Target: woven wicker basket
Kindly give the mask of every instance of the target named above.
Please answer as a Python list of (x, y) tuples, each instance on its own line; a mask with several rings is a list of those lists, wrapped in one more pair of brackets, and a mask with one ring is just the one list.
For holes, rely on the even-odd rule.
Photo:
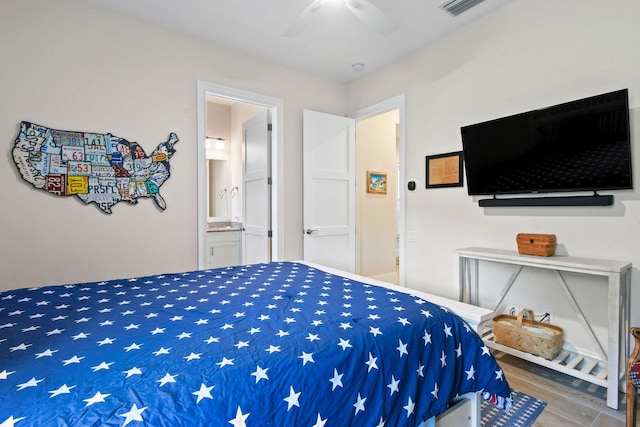
[[(563, 329), (557, 326), (545, 323), (535, 321), (532, 310), (522, 310), (517, 316), (507, 315), (501, 315), (495, 316), (492, 320), (492, 325), (495, 342), (518, 350), (540, 356), (547, 359), (551, 359), (555, 357), (561, 349), (563, 342)], [(526, 313), (529, 318), (523, 318)]]

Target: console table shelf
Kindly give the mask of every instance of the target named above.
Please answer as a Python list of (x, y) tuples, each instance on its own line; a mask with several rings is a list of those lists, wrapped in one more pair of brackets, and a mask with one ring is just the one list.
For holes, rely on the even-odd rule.
[(495, 343), (493, 333), (489, 331), (483, 335), (483, 339), (488, 347), (504, 352), (528, 361), (568, 375), (606, 388), (608, 385), (608, 366), (599, 359), (594, 358), (571, 351), (563, 348), (556, 357), (550, 360), (503, 345)]
[[(623, 262), (564, 256), (543, 257), (526, 255), (513, 251), (472, 247), (457, 250), (459, 261), (459, 300), (476, 305), (479, 305), (479, 261), (485, 261), (515, 265), (517, 269), (508, 280), (496, 302), (494, 311), (498, 308), (524, 267), (545, 269), (554, 271), (559, 285), (559, 289), (563, 290), (582, 325), (591, 339), (600, 357), (596, 358), (563, 349), (552, 361), (495, 343), (491, 331), (482, 336), (488, 346), (569, 375), (607, 388), (607, 405), (616, 410), (619, 406), (619, 392), (628, 355), (629, 303), (631, 263)], [(570, 272), (607, 277), (608, 296), (607, 313), (608, 327), (606, 344), (600, 342), (563, 277), (563, 272)]]

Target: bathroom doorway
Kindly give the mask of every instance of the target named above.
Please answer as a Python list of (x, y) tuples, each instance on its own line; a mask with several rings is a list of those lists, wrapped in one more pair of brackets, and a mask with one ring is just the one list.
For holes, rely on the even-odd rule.
[[(199, 81), (198, 86), (198, 186), (198, 268), (205, 268), (208, 255), (207, 236), (208, 224), (228, 221), (230, 227), (237, 225), (244, 229), (244, 212), (247, 207), (244, 200), (243, 147), (244, 138), (242, 124), (257, 114), (267, 111), (271, 122), (270, 130), (271, 144), (264, 151), (268, 153), (269, 173), (269, 200), (271, 216), (271, 226), (268, 232), (270, 244), (269, 259), (277, 261), (283, 258), (282, 217), (283, 206), (282, 175), (282, 138), (281, 137), (283, 100)], [(211, 185), (212, 174), (225, 176), (222, 186)], [(216, 205), (222, 206), (219, 212)]]

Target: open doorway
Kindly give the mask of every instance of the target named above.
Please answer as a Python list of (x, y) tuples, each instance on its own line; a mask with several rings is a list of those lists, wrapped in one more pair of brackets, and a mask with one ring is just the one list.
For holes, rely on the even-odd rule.
[(271, 261), (271, 229), (270, 148), (271, 110), (265, 107), (220, 97), (207, 95), (207, 124), (206, 153), (208, 167), (207, 186), (208, 209), (207, 234), (207, 249), (205, 264), (211, 268), (243, 264), (263, 263)]
[[(404, 285), (404, 266), (402, 262), (404, 251), (404, 193), (403, 189), (404, 175), (404, 95), (399, 95), (354, 113), (350, 117), (356, 120), (357, 172), (357, 235), (356, 239), (357, 269), (359, 274), (387, 282)], [(368, 191), (369, 172), (384, 174), (386, 181), (385, 192)]]
[[(229, 171), (225, 173), (230, 180), (235, 172), (235, 179), (220, 191), (227, 189), (227, 203), (223, 204), (226, 208), (226, 217), (210, 216), (209, 172), (210, 160), (221, 160), (222, 152), (212, 159), (207, 159), (207, 136), (212, 137), (208, 146), (215, 145), (216, 139), (225, 137), (207, 133), (207, 111), (217, 109), (222, 111), (229, 107), (229, 116), (231, 116), (231, 106), (235, 105), (239, 111), (245, 111), (237, 117), (249, 115), (254, 111), (268, 111), (271, 123), (270, 131), (271, 145), (268, 149), (270, 169), (270, 193), (269, 198), (271, 215), (270, 248), (271, 246), (270, 258), (277, 261), (283, 258), (283, 214), (283, 195), (282, 184), (283, 154), (282, 150), (283, 142), (281, 133), (283, 104), (282, 100), (262, 95), (199, 81), (197, 86), (198, 172), (197, 235), (198, 253), (198, 265), (200, 269), (207, 268), (211, 243), (206, 241), (208, 237), (207, 228), (210, 218), (228, 218), (231, 226), (243, 222), (241, 211), (245, 208), (240, 201), (242, 197), (239, 182), (243, 180), (242, 170)], [(242, 151), (242, 147), (236, 142), (235, 149)], [(230, 126), (229, 136), (235, 131)], [(227, 166), (232, 168), (227, 157)], [(214, 198), (218, 197), (219, 192), (214, 193)], [(213, 102), (208, 107), (208, 100)], [(231, 197), (233, 189), (235, 197)], [(232, 243), (224, 242), (227, 246)]]
[(399, 232), (398, 225), (399, 203), (399, 110), (394, 109), (356, 121), (357, 171), (358, 181), (363, 180), (365, 185), (358, 185), (357, 198), (357, 220), (359, 255), (359, 274), (394, 284), (399, 284)]
[[(400, 95), (356, 112), (348, 118), (314, 111), (305, 110), (303, 116), (303, 222), (304, 260), (397, 283), (402, 286), (404, 282), (403, 249), (404, 221), (404, 191), (400, 191), (404, 176), (403, 170), (404, 148), (404, 95)], [(362, 256), (363, 247), (370, 244), (364, 239), (375, 238), (378, 230), (375, 225), (364, 232), (358, 218), (369, 220), (377, 214), (376, 206), (370, 207), (357, 197), (367, 191), (368, 170), (385, 174), (392, 183), (385, 182), (386, 192), (373, 195), (372, 200), (389, 202), (393, 212), (383, 224), (390, 227), (391, 237), (383, 246), (392, 254), (386, 258), (389, 263), (385, 270), (373, 271), (363, 271), (363, 264), (369, 262), (368, 255)], [(391, 136), (387, 140), (392, 153), (372, 157), (370, 162), (359, 159), (356, 153), (356, 145), (366, 152), (369, 140), (356, 132), (357, 123), (379, 115), (392, 118), (390, 125)], [(380, 248), (376, 243), (364, 249), (373, 253)], [(385, 156), (391, 163), (376, 163)]]

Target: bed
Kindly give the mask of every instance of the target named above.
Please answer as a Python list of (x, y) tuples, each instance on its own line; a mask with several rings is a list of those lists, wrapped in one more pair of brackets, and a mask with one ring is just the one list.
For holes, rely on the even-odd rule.
[(108, 281), (13, 290), (0, 293), (0, 426), (119, 426), (405, 426), (434, 425), (437, 415), (452, 412), (455, 403), (478, 395), (506, 409), (510, 404), (510, 389), (498, 364), (472, 327), (449, 309), (429, 302), (397, 287), (366, 283), (364, 278), (301, 262), (276, 262)]

